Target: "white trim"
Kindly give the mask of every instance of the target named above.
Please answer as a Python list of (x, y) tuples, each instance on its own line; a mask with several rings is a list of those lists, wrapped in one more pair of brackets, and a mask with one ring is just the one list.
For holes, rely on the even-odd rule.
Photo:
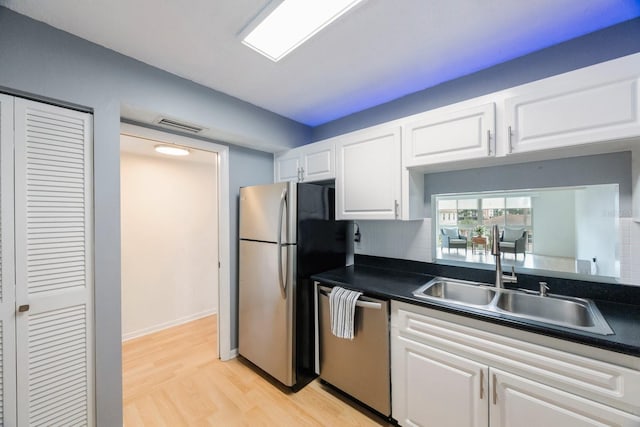
[(189, 315), (176, 319), (127, 333), (122, 336), (122, 341), (124, 342), (132, 339), (137, 338), (166, 329), (193, 321), (216, 314), (216, 309), (211, 309)]
[(229, 353), (229, 359), (231, 359), (235, 358), (239, 355), (238, 350), (238, 348), (233, 348), (235, 349), (231, 349)]
[(120, 133), (126, 135), (145, 138), (161, 142), (166, 142), (168, 138), (173, 143), (196, 149), (217, 153), (218, 157), (218, 232), (219, 248), (218, 253), (220, 265), (219, 272), (219, 293), (217, 313), (218, 331), (218, 350), (219, 358), (224, 361), (235, 357), (231, 348), (231, 315), (230, 268), (230, 240), (229, 229), (230, 221), (229, 176), (229, 147), (212, 142), (195, 139), (188, 137), (125, 123), (121, 123)]

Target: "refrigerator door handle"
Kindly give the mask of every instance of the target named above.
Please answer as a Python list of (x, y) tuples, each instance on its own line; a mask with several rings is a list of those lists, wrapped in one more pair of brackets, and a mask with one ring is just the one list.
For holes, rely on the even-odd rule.
[[(280, 201), (278, 221), (277, 239), (278, 257), (278, 273), (280, 286), (283, 293), (283, 297), (287, 298), (286, 297), (286, 277), (284, 277), (282, 266), (282, 223), (283, 215), (285, 211), (285, 207), (287, 202), (287, 189), (285, 188), (282, 192)], [(287, 266), (289, 261), (288, 250), (287, 246), (287, 254), (286, 258)]]

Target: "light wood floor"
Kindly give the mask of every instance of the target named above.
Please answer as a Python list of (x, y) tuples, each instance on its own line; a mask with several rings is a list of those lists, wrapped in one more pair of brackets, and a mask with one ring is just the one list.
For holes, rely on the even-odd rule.
[(295, 394), (276, 385), (239, 358), (224, 363), (217, 358), (216, 317), (212, 316), (123, 343), (123, 367), (124, 421), (125, 427), (146, 426), (160, 427), (195, 426), (382, 426), (389, 425), (370, 413), (343, 399), (316, 380)]

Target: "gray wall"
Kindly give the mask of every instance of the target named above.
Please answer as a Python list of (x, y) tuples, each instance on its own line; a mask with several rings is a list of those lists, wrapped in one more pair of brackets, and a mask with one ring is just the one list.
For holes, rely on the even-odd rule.
[(317, 141), (345, 133), (476, 97), (591, 65), (635, 53), (640, 51), (640, 18), (637, 18), (539, 51), (487, 69), (406, 96), (398, 99), (313, 128), (312, 133), (312, 141)]
[[(249, 104), (154, 68), (0, 7), (0, 90), (64, 104), (82, 106), (94, 112), (95, 293), (97, 421), (101, 426), (116, 426), (122, 423), (120, 299), (120, 224), (119, 141), (121, 104), (151, 111), (159, 111), (172, 116), (217, 129), (240, 142), (276, 142), (290, 147), (309, 140), (309, 128)], [(232, 243), (237, 239), (236, 210), (237, 186), (272, 181), (272, 155), (231, 146), (230, 152), (230, 193), (231, 211), (230, 236)], [(237, 259), (235, 248), (231, 249), (232, 295), (236, 282)]]
[(436, 194), (526, 189), (605, 184), (619, 184), (620, 217), (631, 217), (632, 197), (631, 166), (631, 151), (525, 163), (428, 174), (424, 175), (425, 197), (425, 217), (432, 217), (431, 197)]

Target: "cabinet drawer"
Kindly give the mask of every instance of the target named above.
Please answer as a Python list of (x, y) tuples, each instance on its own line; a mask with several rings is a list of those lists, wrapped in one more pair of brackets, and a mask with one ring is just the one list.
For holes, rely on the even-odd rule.
[(392, 327), (394, 332), (400, 336), (463, 356), (482, 363), (603, 403), (640, 416), (640, 372), (635, 370), (563, 351), (507, 337), (417, 313), (422, 307), (416, 306), (415, 312), (411, 305), (392, 302)]

